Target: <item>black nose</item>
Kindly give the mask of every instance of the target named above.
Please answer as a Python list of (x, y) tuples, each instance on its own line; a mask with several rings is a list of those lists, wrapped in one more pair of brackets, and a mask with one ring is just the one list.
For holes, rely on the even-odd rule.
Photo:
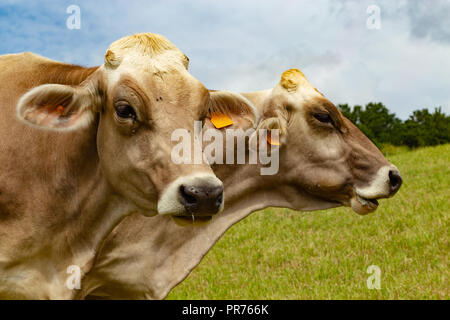
[(390, 194), (391, 196), (395, 194), (400, 188), (402, 184), (402, 179), (399, 172), (396, 170), (391, 170), (389, 171), (390, 189)]
[(223, 200), (223, 186), (190, 186), (182, 185), (180, 188), (180, 193), (182, 201), (187, 212), (190, 214), (201, 216), (208, 215), (213, 215), (217, 213), (222, 204)]

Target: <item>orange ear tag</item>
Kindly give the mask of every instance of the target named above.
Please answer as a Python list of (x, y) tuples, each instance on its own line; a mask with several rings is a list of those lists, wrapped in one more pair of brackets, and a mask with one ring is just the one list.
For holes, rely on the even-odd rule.
[(60, 105), (58, 107), (57, 105), (56, 111), (58, 114), (62, 113), (64, 111), (64, 107)]
[(228, 116), (224, 114), (220, 113), (212, 113), (211, 120), (211, 121), (216, 128), (219, 129), (233, 124), (233, 123), (232, 119)]
[(272, 139), (270, 131), (268, 131), (267, 134), (267, 140), (269, 144), (274, 145), (280, 146), (281, 145), (279, 141), (279, 137)]

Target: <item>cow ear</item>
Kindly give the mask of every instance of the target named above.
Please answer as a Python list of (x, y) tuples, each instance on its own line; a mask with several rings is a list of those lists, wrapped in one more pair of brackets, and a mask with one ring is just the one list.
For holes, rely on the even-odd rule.
[(259, 116), (256, 107), (246, 98), (240, 94), (227, 91), (210, 91), (210, 102), (208, 109), (205, 126), (208, 128), (213, 128), (220, 129), (224, 128), (241, 129), (246, 130), (255, 127), (258, 122)]
[(81, 86), (72, 86), (56, 84), (46, 84), (34, 88), (22, 96), (17, 105), (17, 114), (20, 119), (28, 124), (46, 129), (61, 131), (73, 130), (88, 126), (92, 121), (94, 117), (93, 102), (93, 97), (88, 88)]
[(270, 117), (262, 120), (258, 126), (257, 130), (267, 130), (267, 142), (272, 145), (276, 145), (280, 146), (286, 143), (287, 130), (286, 129), (286, 120), (282, 117), (279, 116), (275, 117)]
[(256, 145), (256, 136), (259, 135), (261, 130), (264, 130), (265, 134), (267, 138), (267, 143), (271, 145), (278, 146), (284, 145), (286, 143), (287, 131), (287, 118), (285, 112), (280, 108), (272, 108), (266, 112), (260, 121), (255, 132), (250, 139), (251, 145)]

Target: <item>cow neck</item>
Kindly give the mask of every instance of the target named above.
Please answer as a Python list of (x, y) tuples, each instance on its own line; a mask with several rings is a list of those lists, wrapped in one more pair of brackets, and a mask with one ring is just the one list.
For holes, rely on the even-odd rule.
[[(82, 275), (89, 271), (92, 266), (94, 257), (102, 242), (111, 231), (131, 209), (115, 194), (103, 175), (99, 162), (96, 142), (98, 119), (90, 127), (63, 134), (37, 130), (33, 136), (25, 136), (27, 142), (33, 143), (28, 150), (19, 145), (19, 151), (31, 156), (45, 155), (45, 160), (25, 166), (23, 175), (29, 179), (23, 188), (32, 191), (33, 198), (26, 198), (21, 194), (17, 195), (25, 202), (23, 206), (33, 205), (33, 199), (48, 199), (44, 202), (34, 201), (35, 212), (27, 210), (27, 221), (22, 222), (24, 233), (18, 241), (13, 241), (13, 246), (18, 248), (13, 253), (0, 255), (0, 297), (71, 299), (77, 296), (77, 290), (67, 289), (66, 281), (70, 275), (67, 271), (69, 266), (79, 266)], [(33, 56), (28, 57), (30, 68), (23, 71), (24, 82), (29, 88), (48, 83), (77, 85), (94, 73), (97, 68), (85, 68), (62, 64)], [(18, 122), (12, 122), (11, 135), (17, 130), (24, 130)], [(33, 77), (35, 70), (40, 70), (39, 77)], [(27, 250), (19, 251), (25, 246)]]
[[(186, 278), (208, 252), (230, 227), (245, 218), (253, 212), (263, 209), (269, 206), (289, 206), (283, 196), (274, 188), (261, 186), (259, 176), (243, 178), (242, 171), (238, 170), (223, 181), (227, 192), (225, 196), (226, 209), (216, 217), (207, 225), (200, 227), (184, 227), (188, 229), (182, 231), (173, 223), (164, 223), (155, 219), (152, 224), (152, 233), (159, 234), (167, 240), (159, 244), (157, 257), (148, 257), (144, 260), (151, 260), (149, 268), (145, 268), (143, 272), (146, 272), (150, 283), (147, 283), (147, 287), (152, 289), (147, 293), (147, 298), (160, 299), (165, 298), (174, 287)], [(161, 220), (168, 217), (155, 217)], [(174, 233), (177, 237), (171, 237)]]
[[(225, 188), (225, 200), (226, 208), (233, 208), (245, 211), (245, 207), (248, 203), (248, 207), (252, 209), (249, 213), (255, 211), (255, 207), (259, 207), (256, 210), (262, 209), (269, 205), (276, 205), (279, 201), (283, 205), (289, 206), (284, 200), (282, 194), (278, 194), (277, 187), (277, 179), (272, 176), (265, 176), (261, 175), (261, 170), (262, 166), (259, 163), (255, 165), (245, 164), (247, 165), (234, 165), (231, 169), (229, 165), (217, 165), (213, 167), (215, 174), (223, 181)], [(255, 106), (258, 113), (262, 116), (265, 104), (272, 91), (271, 88), (267, 90), (259, 91), (242, 94)], [(265, 197), (270, 197), (270, 201), (266, 201)], [(251, 193), (251, 197), (247, 196)]]
[[(66, 253), (57, 257), (61, 279), (54, 280), (56, 285), (55, 292), (50, 292), (50, 296), (57, 298), (77, 298), (78, 290), (67, 290), (66, 286), (61, 290), (61, 284), (64, 284), (69, 276), (67, 272), (67, 267), (72, 265), (80, 267), (82, 276), (92, 268), (95, 257), (102, 243), (113, 229), (127, 214), (131, 213), (131, 208), (119, 196), (115, 194), (103, 175), (97, 157), (81, 157), (85, 163), (81, 166), (67, 168), (68, 172), (77, 176), (82, 176), (86, 177), (77, 189), (77, 193), (73, 195), (74, 202), (65, 210), (65, 219), (61, 232), (54, 236), (55, 247), (54, 251)], [(92, 142), (91, 148), (95, 148), (96, 130), (89, 138)], [(82, 171), (78, 169), (84, 167)]]

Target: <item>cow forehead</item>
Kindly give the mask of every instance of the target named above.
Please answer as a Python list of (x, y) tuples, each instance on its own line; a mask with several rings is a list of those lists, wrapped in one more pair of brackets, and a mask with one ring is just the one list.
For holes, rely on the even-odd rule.
[(184, 54), (180, 51), (176, 50), (168, 50), (156, 56), (150, 56), (146, 55), (139, 51), (130, 51), (123, 57), (122, 62), (118, 69), (119, 70), (129, 69), (130, 68), (135, 69), (142, 70), (142, 72), (166, 72), (164, 73), (176, 72), (182, 70), (187, 70), (185, 63), (185, 58)]
[(105, 57), (105, 61), (102, 67), (107, 76), (106, 78), (110, 87), (114, 87), (122, 75), (127, 73), (132, 75), (139, 81), (143, 81), (139, 77), (150, 74), (158, 74), (174, 72), (184, 69), (187, 70), (188, 64), (188, 59), (176, 46), (163, 36), (151, 33), (142, 33), (124, 37), (112, 43), (106, 52)]
[(110, 45), (105, 55), (105, 65), (109, 68), (115, 68), (121, 64), (124, 59), (137, 54), (141, 56), (147, 56), (145, 57), (155, 58), (166, 52), (171, 52), (180, 55), (184, 66), (187, 70), (189, 60), (176, 46), (163, 36), (151, 33), (141, 33), (119, 39)]
[(114, 88), (120, 80), (123, 75), (130, 75), (140, 83), (144, 83), (148, 81), (149, 78), (156, 77), (163, 78), (163, 75), (175, 75), (184, 73), (186, 70), (183, 63), (182, 54), (174, 51), (168, 51), (156, 57), (149, 57), (137, 52), (131, 52), (125, 56), (119, 66), (115, 68), (109, 68), (104, 65), (102, 67), (102, 71), (106, 74), (105, 78), (108, 88)]
[(301, 110), (306, 108), (315, 101), (323, 99), (327, 99), (312, 86), (308, 83), (304, 84), (295, 91), (290, 92), (285, 89), (281, 83), (274, 88), (273, 88), (270, 96), (270, 100), (269, 104), (289, 106), (297, 110)]

